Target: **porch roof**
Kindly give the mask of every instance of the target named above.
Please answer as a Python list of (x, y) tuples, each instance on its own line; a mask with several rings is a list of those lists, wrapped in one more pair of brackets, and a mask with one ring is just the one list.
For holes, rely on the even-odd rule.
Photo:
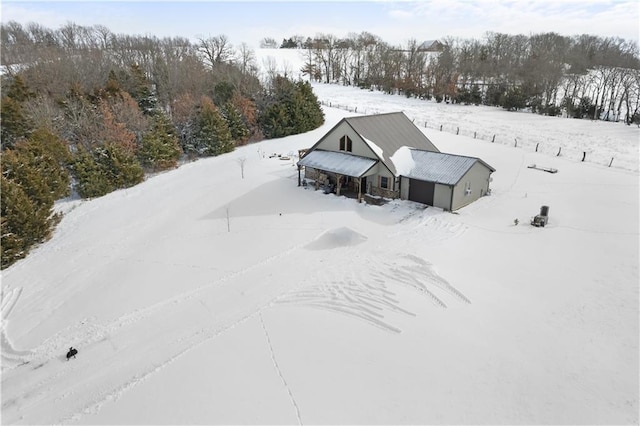
[(348, 176), (355, 177), (360, 177), (366, 174), (373, 166), (377, 164), (379, 160), (338, 152), (318, 150), (313, 150), (305, 155), (298, 163), (298, 165), (317, 169)]

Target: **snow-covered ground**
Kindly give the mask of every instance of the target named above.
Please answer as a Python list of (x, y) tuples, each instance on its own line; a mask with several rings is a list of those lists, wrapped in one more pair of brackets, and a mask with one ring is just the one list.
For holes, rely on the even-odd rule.
[[(606, 152), (616, 158), (612, 166), (568, 157), (422, 127), (426, 135), (444, 152), (478, 156), (497, 169), (493, 176), (492, 194), (453, 214), (401, 200), (377, 207), (298, 186), (294, 161), (268, 157), (270, 153), (289, 154), (312, 145), (350, 111), (326, 107), (326, 125), (309, 133), (242, 147), (230, 154), (189, 163), (173, 171), (154, 176), (138, 186), (89, 201), (67, 201), (57, 207), (67, 212), (51, 240), (2, 273), (2, 423), (7, 424), (638, 424), (639, 248), (638, 130), (620, 124), (570, 120), (422, 102), (335, 86), (313, 85), (321, 100), (350, 106), (359, 113), (403, 109), (408, 115), (454, 123), (463, 115), (483, 133), (512, 130), (525, 140), (562, 140), (568, 151)], [(549, 205), (550, 224), (543, 229), (527, 224), (543, 205)], [(558, 169), (557, 175), (526, 168), (533, 163)], [(69, 345), (79, 348), (78, 359), (64, 359)], [(245, 160), (242, 180), (240, 159)]]

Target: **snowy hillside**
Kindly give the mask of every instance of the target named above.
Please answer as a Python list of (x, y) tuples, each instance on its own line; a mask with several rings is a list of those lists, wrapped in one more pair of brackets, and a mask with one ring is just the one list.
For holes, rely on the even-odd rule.
[[(524, 140), (563, 141), (566, 152), (588, 150), (616, 157), (613, 166), (549, 152), (420, 127), (441, 151), (480, 157), (495, 168), (491, 194), (454, 214), (400, 200), (378, 207), (297, 186), (295, 162), (268, 155), (294, 153), (313, 144), (349, 111), (325, 107), (326, 125), (306, 134), (250, 145), (223, 156), (197, 161), (146, 180), (143, 184), (90, 201), (68, 200), (57, 207), (67, 212), (51, 240), (2, 273), (2, 422), (15, 424), (638, 424), (638, 235), (638, 132), (621, 124), (555, 119), (483, 109), (457, 109), (333, 86), (314, 85), (320, 99), (363, 111), (403, 110), (418, 120), (464, 121), (478, 126), (477, 133), (514, 132)], [(550, 225), (536, 229), (527, 223), (543, 204), (550, 206)], [(553, 175), (526, 167), (533, 163), (560, 170)], [(64, 359), (70, 345), (79, 349), (78, 359)], [(246, 159), (241, 180), (240, 159)]]

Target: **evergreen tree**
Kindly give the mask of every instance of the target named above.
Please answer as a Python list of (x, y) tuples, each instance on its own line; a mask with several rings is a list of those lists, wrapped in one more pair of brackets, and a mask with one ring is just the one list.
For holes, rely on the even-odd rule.
[(5, 268), (27, 255), (30, 247), (48, 234), (49, 212), (43, 208), (39, 209), (23, 190), (21, 185), (0, 175), (0, 208), (1, 212), (0, 221), (0, 247), (1, 269)]
[(311, 87), (310, 83), (306, 81), (298, 81), (296, 84), (296, 89), (294, 103), (296, 111), (295, 119), (296, 123), (295, 127), (297, 133), (303, 133), (317, 128), (324, 123), (324, 115), (319, 102)]
[(110, 181), (116, 189), (127, 188), (136, 185), (144, 180), (144, 171), (138, 160), (135, 152), (128, 147), (117, 143), (108, 143), (97, 150), (97, 158), (106, 169)]
[(0, 111), (2, 147), (4, 148), (12, 147), (17, 139), (28, 136), (32, 128), (32, 124), (24, 110), (23, 103), (33, 96), (21, 76), (18, 75), (13, 78), (4, 92), (1, 101)]
[(38, 205), (52, 205), (55, 200), (69, 194), (70, 177), (67, 168), (70, 162), (70, 154), (66, 145), (63, 141), (48, 131), (40, 128), (29, 139), (18, 142), (13, 149), (6, 150), (2, 158), (3, 175), (9, 179), (19, 184), (30, 199)]
[(315, 129), (324, 123), (324, 114), (310, 84), (302, 81), (295, 83), (284, 77), (278, 76), (273, 80), (271, 92), (265, 96), (264, 103), (259, 119), (262, 132), (268, 138), (276, 138), (305, 132)]
[(1, 236), (2, 259), (1, 263), (3, 268), (25, 256), (33, 245), (42, 241), (49, 236), (57, 218), (52, 212), (54, 201), (69, 193), (69, 175), (66, 169), (69, 158), (67, 147), (60, 139), (45, 130), (37, 130), (30, 139), (17, 142), (13, 148), (5, 151), (2, 156), (2, 186), (0, 190), (2, 197), (1, 204), (2, 210), (1, 223), (2, 227)]
[(233, 84), (226, 81), (223, 81), (216, 84), (214, 88), (214, 97), (213, 99), (215, 104), (219, 106), (223, 105), (229, 102), (233, 96), (236, 90)]
[(12, 147), (19, 138), (27, 136), (31, 128), (31, 124), (26, 115), (20, 102), (8, 96), (3, 96), (1, 101), (0, 114), (1, 125), (0, 129), (3, 149)]
[(501, 96), (500, 101), (500, 105), (505, 109), (509, 110), (509, 111), (522, 109), (527, 106), (527, 96), (520, 87), (516, 86), (509, 89)]
[(230, 131), (232, 139), (237, 144), (244, 144), (247, 140), (250, 133), (240, 113), (231, 102), (227, 102), (221, 109), (222, 114), (226, 121)]
[(72, 168), (76, 183), (76, 192), (83, 198), (90, 198), (99, 197), (113, 191), (115, 187), (110, 181), (106, 168), (95, 159), (91, 152), (81, 151), (75, 156)]
[(153, 116), (152, 129), (143, 136), (142, 143), (138, 155), (143, 166), (154, 171), (164, 170), (176, 167), (182, 151), (179, 144), (175, 129), (169, 118), (159, 112)]
[(73, 165), (73, 174), (76, 180), (76, 190), (81, 197), (86, 198), (99, 197), (115, 190), (134, 186), (144, 180), (144, 172), (134, 152), (121, 144), (113, 143), (106, 144), (95, 148), (91, 152), (83, 151), (76, 155)]
[(234, 147), (231, 133), (226, 121), (210, 98), (203, 96), (201, 100), (196, 118), (196, 128), (194, 134), (194, 147), (199, 155), (210, 156), (214, 156), (233, 151)]

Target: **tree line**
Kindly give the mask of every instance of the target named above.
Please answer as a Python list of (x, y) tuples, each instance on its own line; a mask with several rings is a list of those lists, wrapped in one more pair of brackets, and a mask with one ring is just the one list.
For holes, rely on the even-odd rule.
[(84, 198), (99, 197), (117, 189), (130, 187), (144, 180), (146, 174), (176, 167), (181, 160), (220, 155), (231, 151), (237, 146), (267, 138), (281, 137), (315, 129), (324, 122), (324, 115), (309, 83), (277, 75), (260, 79), (254, 52), (244, 44), (235, 49), (224, 35), (202, 38), (195, 43), (181, 37), (167, 38), (115, 34), (102, 26), (85, 27), (70, 23), (56, 30), (32, 23), (26, 25), (10, 22), (1, 26), (2, 88), (1, 113), (2, 161), (1, 191), (1, 267), (5, 268), (26, 255), (32, 246), (48, 238), (59, 217), (52, 213), (55, 200), (75, 193)]
[[(619, 38), (588, 35), (564, 36), (554, 33), (523, 35), (512, 35), (490, 32), (480, 39), (444, 38), (433, 50), (433, 45), (412, 39), (403, 46), (392, 46), (371, 33), (363, 32), (342, 38), (329, 34), (319, 34), (313, 37), (294, 36), (283, 40), (279, 48), (300, 48), (305, 62), (301, 71), (315, 81), (332, 82), (428, 99), (456, 103), (494, 105), (510, 110), (528, 109), (541, 114), (619, 121), (640, 123), (640, 61), (637, 43)], [(274, 39), (264, 38), (261, 45), (274, 46)]]

